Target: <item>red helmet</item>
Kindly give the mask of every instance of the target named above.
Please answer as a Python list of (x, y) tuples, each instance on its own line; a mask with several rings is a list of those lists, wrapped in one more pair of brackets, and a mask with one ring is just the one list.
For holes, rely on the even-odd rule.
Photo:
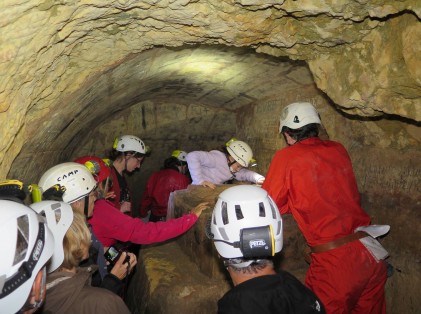
[(99, 183), (103, 181), (108, 177), (110, 176), (111, 171), (109, 166), (107, 166), (105, 162), (100, 158), (95, 156), (82, 156), (84, 157), (77, 158), (74, 162), (85, 165), (88, 169), (93, 175), (97, 183)]

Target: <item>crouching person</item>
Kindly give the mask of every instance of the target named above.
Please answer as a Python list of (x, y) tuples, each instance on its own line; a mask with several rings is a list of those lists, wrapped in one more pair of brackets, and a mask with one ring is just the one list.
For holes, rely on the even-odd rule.
[(47, 292), (48, 296), (43, 308), (43, 313), (73, 313), (77, 314), (88, 313), (130, 313), (127, 307), (121, 298), (108, 290), (102, 288), (92, 287), (90, 284), (92, 273), (96, 270), (96, 266), (85, 267), (79, 267), (80, 262), (89, 257), (89, 250), (91, 243), (91, 235), (86, 223), (85, 217), (81, 213), (73, 212), (72, 207), (68, 204), (62, 202), (52, 201), (44, 201), (30, 205), (33, 209), (46, 217), (48, 225), (55, 236), (55, 241), (53, 257), (48, 269), (50, 273), (47, 278)]
[(225, 266), (233, 282), (234, 288), (227, 292), (218, 302), (218, 313), (251, 313), (325, 313), (323, 306), (315, 294), (292, 275), (284, 271), (275, 271), (271, 257), (281, 251), (283, 243), (282, 226), (282, 220), (275, 204), (265, 191), (259, 187), (248, 185), (240, 185), (228, 189), (220, 194), (208, 226), (207, 234), (214, 242), (216, 249), (223, 260)]

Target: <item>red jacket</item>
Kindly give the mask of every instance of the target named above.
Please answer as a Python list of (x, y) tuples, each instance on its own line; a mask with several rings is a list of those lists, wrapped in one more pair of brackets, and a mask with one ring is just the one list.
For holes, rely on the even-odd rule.
[(189, 184), (189, 179), (184, 175), (173, 169), (164, 169), (152, 174), (147, 181), (146, 188), (142, 196), (139, 209), (140, 217), (146, 217), (150, 209), (151, 213), (156, 216), (166, 216), (167, 212), (168, 200), (171, 192), (178, 190), (186, 189)]
[(131, 217), (122, 213), (119, 209), (115, 208), (111, 202), (104, 200), (96, 200), (93, 215), (89, 222), (92, 226), (94, 233), (100, 242), (106, 247), (108, 247), (116, 243), (116, 241), (128, 242), (129, 241), (135, 244), (148, 244), (160, 242), (170, 239), (182, 234), (192, 227), (198, 219), (195, 214), (187, 214), (179, 218), (169, 220), (165, 222), (152, 222), (144, 223), (141, 219)]
[(356, 227), (370, 225), (370, 218), (360, 206), (360, 198), (350, 159), (345, 149), (341, 144), (331, 141), (323, 141), (316, 137), (312, 137), (278, 151), (271, 162), (263, 187), (277, 204), (281, 214), (292, 213), (298, 225), (310, 246), (322, 244), (352, 233)]

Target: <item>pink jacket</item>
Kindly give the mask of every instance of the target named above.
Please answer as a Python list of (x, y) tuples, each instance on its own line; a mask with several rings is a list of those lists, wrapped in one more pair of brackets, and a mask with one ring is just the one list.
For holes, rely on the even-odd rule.
[(169, 220), (165, 222), (152, 222), (144, 223), (141, 219), (131, 217), (122, 213), (119, 209), (115, 208), (111, 202), (104, 200), (96, 200), (93, 215), (89, 222), (92, 226), (94, 232), (100, 242), (106, 247), (113, 245), (118, 241), (127, 242), (131, 242), (137, 244), (148, 244), (160, 242), (173, 238), (182, 234), (188, 230), (194, 225), (198, 218), (195, 214), (187, 214), (179, 218)]

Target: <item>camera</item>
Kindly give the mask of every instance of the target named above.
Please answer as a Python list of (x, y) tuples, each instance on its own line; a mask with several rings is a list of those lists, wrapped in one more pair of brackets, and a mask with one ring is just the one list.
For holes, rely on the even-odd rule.
[[(120, 250), (114, 246), (110, 246), (106, 252), (104, 254), (105, 259), (109, 262), (110, 266), (113, 266), (117, 261), (120, 257), (123, 252), (125, 252), (124, 250)], [(131, 256), (127, 255), (125, 260), (123, 264), (124, 264), (130, 261), (130, 257)]]

